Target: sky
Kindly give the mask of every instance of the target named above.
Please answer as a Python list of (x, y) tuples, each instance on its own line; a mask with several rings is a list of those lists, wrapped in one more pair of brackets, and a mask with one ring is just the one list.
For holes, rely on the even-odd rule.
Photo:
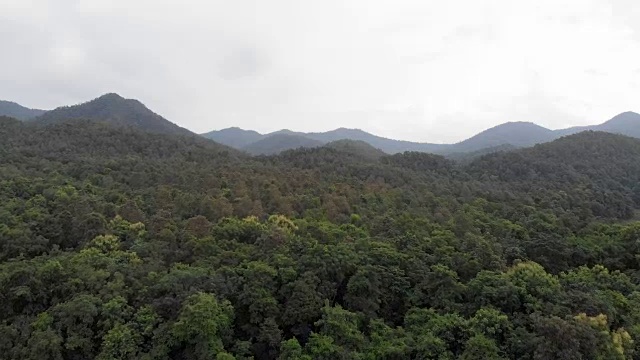
[(359, 128), (388, 138), (437, 143), (458, 142), (480, 131), (507, 121), (530, 121), (552, 129), (600, 123), (624, 111), (640, 111), (640, 4), (635, 0), (206, 0), (161, 1), (157, 0), (0, 0), (0, 99), (15, 101), (27, 107), (48, 109), (83, 102), (111, 91), (140, 101), (169, 120), (198, 133), (235, 126), (265, 132), (286, 128), (298, 131), (325, 131), (340, 127)]

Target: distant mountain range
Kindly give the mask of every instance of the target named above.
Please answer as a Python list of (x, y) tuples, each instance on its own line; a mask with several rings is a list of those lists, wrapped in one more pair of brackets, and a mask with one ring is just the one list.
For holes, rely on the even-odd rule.
[[(207, 133), (202, 136), (223, 144), (254, 154), (272, 154), (284, 150), (296, 148), (298, 144), (307, 142), (308, 139), (316, 141), (315, 146), (320, 146), (338, 140), (353, 140), (366, 142), (370, 145), (387, 153), (398, 153), (407, 151), (430, 152), (437, 152), (444, 146), (437, 144), (429, 144), (390, 139), (374, 135), (358, 129), (341, 128), (326, 132), (312, 133), (295, 132), (290, 130), (281, 130), (267, 134), (260, 134), (251, 130), (243, 130), (236, 127)], [(264, 144), (266, 139), (277, 136), (275, 139), (265, 142), (273, 146), (268, 149), (263, 146), (256, 148), (251, 145), (259, 141)], [(287, 135), (287, 137), (282, 137), (278, 135)], [(282, 140), (280, 143), (276, 140)]]
[(20, 120), (28, 120), (44, 114), (47, 111), (36, 109), (31, 109), (20, 105), (14, 102), (0, 100), (0, 116), (6, 116), (14, 118)]
[[(600, 125), (586, 126), (557, 130), (551, 130), (529, 122), (509, 122), (486, 130), (466, 140), (453, 144), (441, 144), (421, 143), (390, 139), (374, 135), (358, 129), (341, 128), (326, 132), (307, 133), (282, 130), (267, 134), (261, 134), (255, 131), (234, 127), (202, 134), (206, 138), (253, 155), (263, 154), (268, 155), (302, 147), (309, 148), (318, 147), (333, 143), (332, 146), (346, 146), (364, 151), (363, 144), (369, 144), (371, 153), (383, 152), (389, 154), (401, 153), (406, 151), (423, 152), (445, 155), (455, 159), (463, 159), (493, 152), (532, 146), (536, 144), (549, 142), (564, 136), (586, 131), (601, 131), (620, 134), (640, 138), (640, 115), (632, 112), (625, 112)], [(139, 101), (131, 99), (126, 99), (115, 93), (110, 93), (85, 103), (72, 106), (65, 106), (49, 111), (30, 109), (12, 102), (0, 101), (0, 116), (7, 116), (37, 124), (49, 124), (80, 119), (100, 121), (115, 125), (136, 127), (154, 133), (193, 135), (193, 133), (171, 122), (152, 111)], [(339, 143), (343, 140), (350, 140), (353, 142)]]
[(399, 153), (409, 151), (426, 152), (457, 157), (461, 154), (476, 153), (480, 154), (487, 153), (487, 149), (502, 151), (514, 148), (529, 147), (536, 144), (549, 142), (564, 136), (586, 131), (601, 131), (625, 135), (640, 138), (640, 115), (633, 112), (625, 112), (600, 125), (587, 126), (556, 130), (551, 130), (529, 122), (509, 122), (486, 130), (466, 140), (453, 144), (439, 144), (421, 143), (388, 139), (371, 134), (361, 130), (343, 128), (321, 133), (306, 133), (283, 130), (267, 134), (260, 134), (255, 131), (232, 128), (211, 132), (201, 135), (217, 142), (254, 154), (272, 154), (299, 147), (315, 147), (335, 141), (345, 139), (362, 141), (389, 154)]

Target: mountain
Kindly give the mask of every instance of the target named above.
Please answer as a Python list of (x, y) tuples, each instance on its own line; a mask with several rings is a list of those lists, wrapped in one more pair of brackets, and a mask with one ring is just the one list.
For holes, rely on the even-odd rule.
[(224, 130), (212, 131), (201, 135), (206, 138), (213, 140), (219, 143), (239, 149), (264, 138), (266, 136), (252, 130), (244, 130), (237, 127), (222, 129)]
[(323, 142), (298, 135), (294, 135), (282, 133), (270, 135), (241, 149), (253, 155), (270, 155), (279, 153), (286, 150), (301, 148), (308, 148), (319, 147), (325, 144)]
[(18, 104), (14, 102), (0, 100), (0, 116), (6, 116), (14, 118), (20, 120), (28, 120), (34, 118), (43, 114), (46, 110), (33, 109), (27, 108)]
[(615, 133), (640, 138), (640, 114), (633, 112), (625, 112), (615, 117), (601, 125), (597, 126), (593, 130), (610, 132)]
[(633, 112), (624, 112), (604, 123), (599, 125), (574, 127), (558, 130), (556, 132), (564, 136), (574, 134), (585, 131), (601, 131), (619, 134), (633, 137), (640, 138), (640, 114)]
[(49, 111), (32, 120), (39, 124), (50, 124), (73, 120), (84, 119), (104, 122), (120, 126), (129, 126), (141, 129), (148, 132), (170, 134), (181, 134), (185, 135), (192, 134), (189, 130), (182, 128), (150, 110), (143, 104), (137, 100), (131, 99), (126, 99), (115, 93), (110, 93), (85, 103), (72, 106), (65, 106)]
[(517, 147), (528, 147), (540, 143), (551, 141), (559, 137), (554, 131), (529, 122), (509, 122), (486, 130), (468, 139), (458, 143), (452, 146), (451, 152), (473, 152), (488, 148), (492, 148), (507, 144)]

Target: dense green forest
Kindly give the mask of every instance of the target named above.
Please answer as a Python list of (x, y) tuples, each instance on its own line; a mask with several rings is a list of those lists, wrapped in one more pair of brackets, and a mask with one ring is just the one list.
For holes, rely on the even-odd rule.
[(0, 309), (0, 359), (388, 359), (524, 359), (640, 359), (640, 201), (640, 140), (596, 131), (580, 133), (528, 149), (485, 155), (465, 164), (423, 153), (382, 155), (365, 146), (348, 144), (288, 151), (275, 156), (253, 157), (196, 136), (165, 135), (89, 122), (57, 123), (43, 126), (0, 117)]

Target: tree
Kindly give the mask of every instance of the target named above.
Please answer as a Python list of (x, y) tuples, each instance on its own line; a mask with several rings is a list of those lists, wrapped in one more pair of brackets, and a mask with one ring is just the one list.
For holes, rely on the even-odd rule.
[(198, 293), (189, 297), (181, 310), (177, 321), (173, 326), (173, 335), (178, 346), (183, 347), (184, 351), (195, 359), (209, 359), (219, 354), (224, 352), (224, 348), (223, 337), (230, 331), (233, 320), (233, 309), (230, 303), (226, 301), (220, 302), (216, 299), (214, 295), (205, 293)]
[(282, 342), (280, 349), (280, 355), (277, 360), (311, 360), (311, 357), (303, 354), (303, 349), (297, 339), (293, 338)]
[(468, 340), (465, 346), (465, 349), (460, 358), (460, 360), (474, 360), (478, 359), (489, 360), (504, 360), (505, 358), (500, 355), (500, 350), (494, 341), (482, 335), (476, 335)]
[(133, 329), (130, 326), (122, 324), (116, 324), (103, 338), (102, 348), (100, 353), (97, 357), (97, 359), (122, 359), (122, 360), (134, 358), (139, 351), (140, 335)]

